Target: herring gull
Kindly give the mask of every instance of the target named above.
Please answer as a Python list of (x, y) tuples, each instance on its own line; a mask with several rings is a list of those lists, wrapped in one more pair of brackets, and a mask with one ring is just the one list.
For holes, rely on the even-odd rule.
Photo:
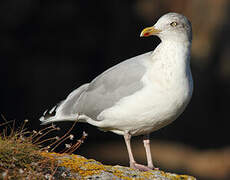
[[(49, 111), (46, 111), (40, 119), (43, 124), (64, 121), (75, 121), (88, 123), (95, 126), (104, 131), (111, 131), (124, 137), (127, 148), (131, 168), (146, 170), (154, 169), (151, 155), (150, 146), (149, 134), (167, 125), (176, 119), (184, 110), (191, 98), (193, 89), (193, 82), (190, 67), (190, 51), (192, 40), (192, 31), (191, 24), (185, 16), (177, 13), (167, 13), (160, 18), (152, 27), (145, 28), (139, 36), (144, 37), (155, 35), (159, 37), (161, 42), (154, 51), (149, 52), (126, 60), (110, 68), (90, 82), (81, 86), (68, 95), (69, 96)], [(136, 163), (132, 151), (130, 141), (132, 136), (137, 136), (144, 135), (143, 141), (147, 159), (147, 166)]]

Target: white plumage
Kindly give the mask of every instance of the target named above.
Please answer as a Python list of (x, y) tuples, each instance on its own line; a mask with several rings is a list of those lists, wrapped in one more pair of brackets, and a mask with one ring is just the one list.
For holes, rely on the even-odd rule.
[[(74, 91), (62, 102), (40, 118), (43, 124), (60, 121), (73, 121), (86, 122), (106, 131), (111, 131), (120, 135), (124, 135), (129, 155), (131, 167), (146, 170), (153, 168), (149, 144), (148, 134), (167, 125), (173, 121), (182, 113), (189, 102), (192, 95), (193, 87), (193, 83), (190, 68), (190, 52), (192, 37), (191, 23), (182, 15), (175, 13), (168, 13), (160, 18), (154, 26), (147, 28), (142, 31), (141, 36), (157, 35), (161, 40), (161, 42), (154, 51), (129, 59), (109, 69), (93, 80), (91, 83), (83, 85)], [(136, 163), (133, 157), (130, 144), (131, 136), (146, 135), (144, 141), (148, 163), (148, 167)]]

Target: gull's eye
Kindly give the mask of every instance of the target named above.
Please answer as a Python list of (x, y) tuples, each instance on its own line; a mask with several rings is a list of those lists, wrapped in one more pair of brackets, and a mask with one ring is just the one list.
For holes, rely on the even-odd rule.
[(177, 22), (173, 22), (169, 24), (173, 27), (175, 27), (179, 24)]

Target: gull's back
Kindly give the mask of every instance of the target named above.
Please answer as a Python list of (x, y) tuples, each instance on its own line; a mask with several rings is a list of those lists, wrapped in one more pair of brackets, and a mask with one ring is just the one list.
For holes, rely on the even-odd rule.
[(144, 75), (146, 71), (147, 67), (144, 65), (144, 61), (150, 58), (150, 53), (145, 53), (147, 54), (140, 55), (122, 62), (115, 66), (109, 69), (94, 79), (89, 85), (86, 91), (82, 95), (79, 99), (78, 103), (76, 107), (77, 111), (86, 115), (90, 117), (95, 120), (97, 120), (97, 116), (103, 111), (113, 106), (116, 102), (120, 101), (123, 97), (129, 96), (143, 88), (143, 83), (142, 85), (141, 79)]
[(117, 102), (123, 98), (132, 94), (139, 90), (143, 87), (141, 80), (146, 71), (146, 67), (144, 62), (150, 58), (150, 52), (129, 59), (122, 62), (114, 66), (107, 70), (103, 73), (96, 77), (91, 83), (85, 84), (80, 87), (72, 92), (68, 97), (50, 110), (45, 112), (43, 116), (40, 119), (44, 125), (45, 124), (56, 121), (71, 121), (75, 119), (77, 114), (82, 114), (86, 115), (95, 120), (98, 120), (97, 117), (101, 112), (113, 106)]

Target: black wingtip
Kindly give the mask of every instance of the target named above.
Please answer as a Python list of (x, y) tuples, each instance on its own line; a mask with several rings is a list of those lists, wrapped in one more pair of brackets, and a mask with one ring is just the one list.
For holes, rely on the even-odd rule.
[(55, 116), (56, 115), (56, 111), (57, 109), (60, 105), (62, 101), (56, 105), (51, 109), (48, 111), (47, 111), (45, 115), (49, 117)]
[(43, 116), (38, 120), (42, 121), (42, 125), (44, 124), (48, 124), (47, 123), (46, 121), (50, 118), (55, 116), (56, 115), (56, 111), (59, 106), (60, 106), (63, 101), (60, 102), (52, 108), (51, 109), (47, 109), (43, 114)]

